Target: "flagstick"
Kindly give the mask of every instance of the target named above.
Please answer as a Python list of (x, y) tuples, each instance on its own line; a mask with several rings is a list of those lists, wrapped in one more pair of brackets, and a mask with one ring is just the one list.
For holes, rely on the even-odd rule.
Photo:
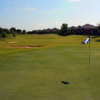
[[(90, 59), (91, 54), (90, 56), (91, 49), (90, 44), (91, 40), (89, 43), (89, 61), (88, 72), (88, 79), (90, 79), (90, 62), (91, 64)], [(90, 39), (90, 36), (89, 37)]]

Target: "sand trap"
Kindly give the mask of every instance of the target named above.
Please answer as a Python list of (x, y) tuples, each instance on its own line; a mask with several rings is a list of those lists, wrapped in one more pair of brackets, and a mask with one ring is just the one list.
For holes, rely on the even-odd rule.
[(43, 45), (35, 45), (33, 46), (7, 46), (10, 48), (30, 48), (39, 47), (43, 47)]

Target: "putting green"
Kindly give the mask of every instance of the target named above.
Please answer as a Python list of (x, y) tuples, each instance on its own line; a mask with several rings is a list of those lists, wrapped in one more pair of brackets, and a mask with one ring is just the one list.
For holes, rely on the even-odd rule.
[[(100, 38), (93, 38), (91, 44), (91, 55), (90, 76), (91, 80), (88, 80), (88, 65), (89, 67), (88, 60), (88, 44), (83, 46), (79, 43), (87, 36), (74, 36), (62, 37), (55, 35), (41, 35), (43, 36), (37, 35), (26, 35), (24, 36), (19, 36), (15, 39), (6, 40), (5, 42), (0, 41), (0, 100), (53, 100), (99, 100), (100, 98), (100, 71), (99, 73), (100, 67), (100, 46), (99, 48), (100, 43), (96, 41)], [(34, 45), (44, 45), (44, 46), (28, 48), (10, 48), (7, 46), (15, 46), (17, 45), (22, 46), (22, 45), (26, 46), (29, 45), (33, 46)], [(68, 82), (70, 84), (65, 84)], [(12, 42), (15, 41), (14, 43)]]

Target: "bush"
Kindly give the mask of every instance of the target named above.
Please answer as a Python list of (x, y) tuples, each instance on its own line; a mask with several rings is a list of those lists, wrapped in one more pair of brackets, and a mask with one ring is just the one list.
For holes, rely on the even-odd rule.
[(6, 32), (2, 32), (1, 34), (1, 38), (5, 38), (9, 36), (8, 35)]

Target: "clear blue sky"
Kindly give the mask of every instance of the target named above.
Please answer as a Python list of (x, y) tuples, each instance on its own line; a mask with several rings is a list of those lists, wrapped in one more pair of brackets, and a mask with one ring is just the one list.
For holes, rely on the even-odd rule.
[(0, 0), (0, 27), (7, 28), (14, 27), (22, 29), (31, 30), (38, 29), (51, 28), (55, 27), (60, 28), (62, 23), (68, 23), (69, 26), (76, 25), (74, 26), (80, 25), (87, 24), (87, 23), (96, 25), (99, 21), (100, 23), (100, 0)]

